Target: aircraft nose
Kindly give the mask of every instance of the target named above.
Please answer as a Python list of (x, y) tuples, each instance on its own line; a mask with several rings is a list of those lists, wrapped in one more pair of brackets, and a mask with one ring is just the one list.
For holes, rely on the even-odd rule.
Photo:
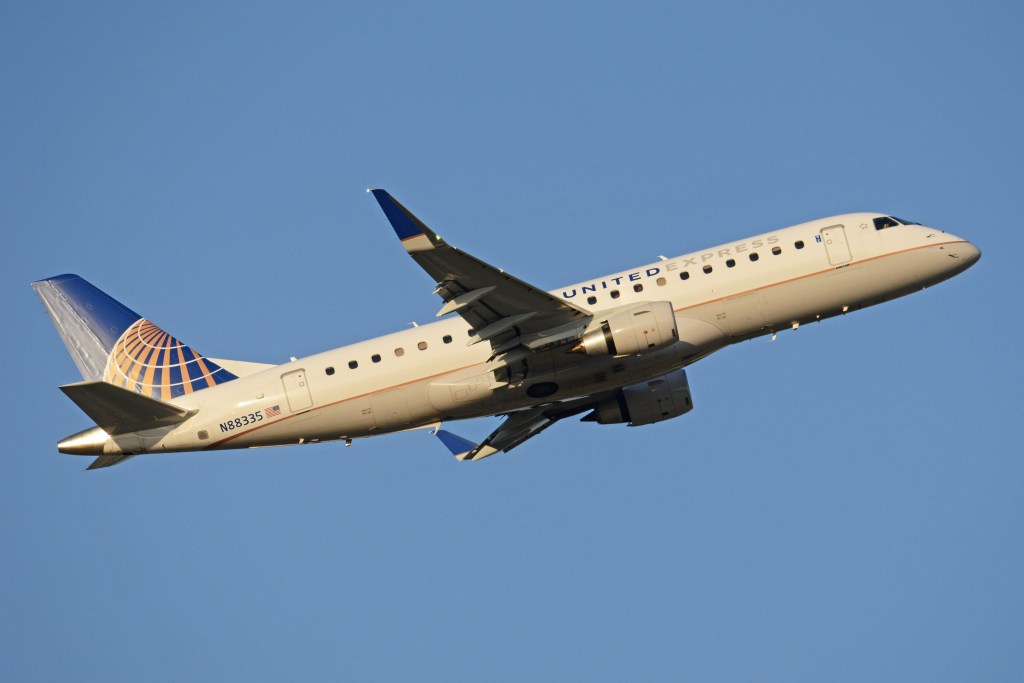
[(952, 252), (954, 256), (964, 261), (967, 267), (971, 266), (979, 260), (981, 255), (980, 249), (968, 241), (965, 241), (956, 245)]

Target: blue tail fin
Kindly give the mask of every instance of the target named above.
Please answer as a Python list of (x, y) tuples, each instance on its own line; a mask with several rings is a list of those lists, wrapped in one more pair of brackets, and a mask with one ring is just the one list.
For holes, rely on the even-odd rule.
[(45, 279), (31, 284), (42, 301), (71, 355), (85, 380), (101, 380), (159, 400), (166, 400), (235, 379), (234, 375), (162, 330), (152, 323), (115, 300), (77, 275), (68, 274)]

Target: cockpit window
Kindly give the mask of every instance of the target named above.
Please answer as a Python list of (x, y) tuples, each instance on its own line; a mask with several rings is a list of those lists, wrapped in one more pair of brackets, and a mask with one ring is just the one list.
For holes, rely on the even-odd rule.
[(922, 225), (919, 223), (910, 221), (900, 218), (894, 216), (890, 218), (892, 218), (900, 223), (904, 225)]
[(874, 225), (876, 230), (881, 230), (901, 225), (907, 226), (912, 225), (921, 225), (921, 224), (903, 219), (893, 216), (886, 216), (884, 217), (879, 217), (874, 219)]

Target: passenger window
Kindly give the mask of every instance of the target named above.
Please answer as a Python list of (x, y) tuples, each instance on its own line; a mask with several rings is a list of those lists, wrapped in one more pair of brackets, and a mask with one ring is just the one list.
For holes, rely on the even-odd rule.
[(756, 252), (754, 252), (749, 255), (749, 259), (751, 262), (755, 262), (758, 260), (759, 256)]
[(772, 254), (775, 255), (779, 255), (781, 252), (781, 248), (777, 246), (776, 246), (772, 248)]
[(667, 284), (667, 280), (663, 277), (659, 277), (656, 281), (657, 285), (660, 286), (664, 286)]
[(803, 240), (799, 240), (794, 243), (795, 248), (797, 249), (801, 249), (805, 246)]
[(732, 268), (736, 265), (736, 263), (734, 259), (728, 259), (726, 262), (727, 267)]
[(426, 341), (422, 341), (417, 344), (417, 348), (422, 351), (422, 350), (426, 350), (428, 346)]
[(358, 366), (358, 362), (354, 360), (353, 361), (349, 361), (348, 366), (351, 369), (356, 369)]
[(643, 291), (643, 285), (641, 284), (635, 284), (633, 288), (635, 292), (639, 293)]
[(592, 305), (597, 303), (597, 296), (589, 296), (587, 300), (588, 304)]
[(394, 349), (394, 354), (396, 357), (400, 357), (404, 355), (404, 348), (399, 347)]
[(444, 344), (449, 344), (453, 341), (451, 335), (446, 335), (444, 336), (443, 336), (442, 340)]
[(371, 361), (374, 363), (379, 363), (381, 360), (381, 356), (378, 354), (373, 354), (371, 357)]
[(690, 278), (688, 271), (682, 271), (679, 276), (681, 280), (686, 280)]
[(326, 375), (330, 376), (330, 375), (334, 375), (335, 371), (334, 367), (327, 367), (325, 370)]
[(713, 269), (711, 265), (705, 265), (703, 268), (703, 272), (706, 274), (710, 274), (711, 273)]
[(610, 293), (611, 299), (615, 299), (619, 298), (620, 294), (618, 290), (612, 290)]

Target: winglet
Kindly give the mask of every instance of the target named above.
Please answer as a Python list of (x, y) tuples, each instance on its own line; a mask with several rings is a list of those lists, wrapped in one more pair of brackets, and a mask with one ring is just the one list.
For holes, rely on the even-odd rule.
[(438, 430), (435, 434), (457, 459), (464, 461), (468, 460), (473, 461), (479, 460), (483, 458), (498, 452), (498, 449), (493, 448), (486, 444), (477, 444), (445, 430)]
[(478, 445), (446, 430), (438, 430), (436, 433), (437, 438), (444, 444), (457, 459), (464, 460)]
[(413, 252), (429, 250), (444, 244), (443, 240), (385, 190), (381, 189), (371, 189), (370, 191), (378, 202), (397, 235), (408, 252)]

